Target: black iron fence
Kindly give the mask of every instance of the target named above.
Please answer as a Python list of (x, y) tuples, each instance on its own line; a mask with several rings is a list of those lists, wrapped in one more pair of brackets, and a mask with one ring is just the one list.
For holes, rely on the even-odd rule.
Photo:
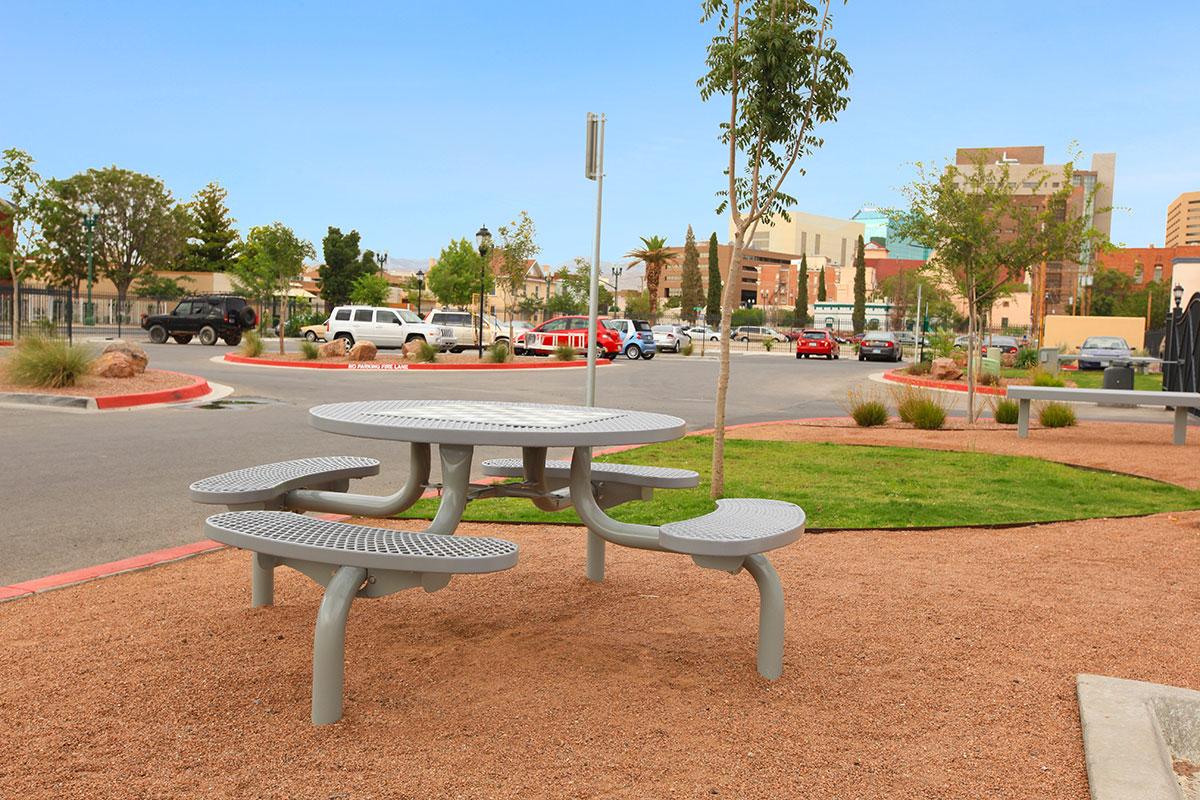
[[(68, 339), (115, 338), (140, 335), (142, 316), (169, 312), (176, 304), (176, 299), (130, 296), (122, 299), (115, 294), (92, 293), (90, 305), (86, 293), (80, 294), (69, 288), (22, 285), (17, 293), (11, 285), (0, 285), (0, 342), (34, 334)], [(14, 331), (14, 320), (19, 320), (19, 330)]]
[[(1192, 296), (1186, 305), (1171, 312), (1166, 322), (1163, 389), (1169, 391), (1200, 392), (1200, 291)], [(1192, 413), (1200, 413), (1196, 408)]]

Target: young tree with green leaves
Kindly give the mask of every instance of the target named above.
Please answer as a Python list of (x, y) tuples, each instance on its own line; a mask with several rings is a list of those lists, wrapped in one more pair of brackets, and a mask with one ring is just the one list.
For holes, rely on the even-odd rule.
[(626, 293), (625, 312), (625, 317), (633, 319), (642, 319), (650, 316), (650, 300), (647, 292)]
[[(761, 223), (769, 224), (777, 214), (786, 218), (786, 208), (797, 202), (781, 188), (799, 161), (824, 143), (814, 132), (820, 124), (833, 122), (848, 103), (847, 88), (851, 70), (832, 35), (831, 0), (815, 4), (802, 0), (702, 0), (702, 23), (716, 19), (718, 31), (707, 48), (706, 73), (698, 82), (703, 100), (725, 95), (730, 101), (729, 117), (721, 126), (720, 140), (728, 146), (727, 181), (717, 213), (730, 212), (733, 231), (730, 274), (721, 299), (721, 328), (727, 332), (740, 287), (736, 277), (744, 250)], [(730, 337), (721, 336), (715, 410), (711, 494), (715, 499), (723, 494), (725, 421), (730, 373)]]
[(211, 182), (196, 193), (191, 202), (186, 205), (189, 227), (185, 253), (181, 266), (185, 270), (220, 272), (228, 271), (237, 260), (240, 248), (240, 237), (226, 202), (228, 191), (215, 182)]
[(808, 310), (809, 303), (808, 296), (808, 268), (806, 254), (802, 254), (798, 280), (797, 294), (794, 314), (797, 322), (797, 326), (802, 328), (808, 326), (810, 317)]
[(0, 257), (6, 265), (13, 288), (13, 340), (20, 338), (21, 283), (37, 271), (39, 257), (45, 252), (46, 244), (43, 235), (39, 210), (43, 188), (43, 181), (35, 169), (33, 158), (23, 150), (12, 148), (3, 151), (3, 163), (0, 167), (0, 186), (7, 188), (7, 206), (2, 209), (11, 227), (12, 237), (0, 232)]
[(348, 304), (354, 281), (362, 274), (376, 271), (377, 265), (364, 266), (360, 253), (360, 234), (356, 229), (344, 234), (338, 227), (330, 226), (322, 242), (324, 264), (319, 267), (320, 295), (325, 302), (327, 314), (334, 306)]
[(633, 259), (633, 264), (640, 263), (645, 264), (645, 277), (647, 290), (650, 300), (650, 316), (652, 322), (656, 321), (658, 300), (658, 289), (663, 267), (678, 260), (678, 254), (666, 249), (666, 238), (661, 236), (641, 237), (643, 246), (627, 253), (625, 257)]
[(697, 320), (697, 308), (703, 306), (705, 300), (702, 277), (699, 268), (699, 255), (694, 233), (691, 224), (687, 230), (682, 264), (681, 289), (679, 300), (684, 319), (688, 320), (691, 324), (695, 324)]
[(854, 260), (854, 271), (852, 325), (855, 332), (863, 332), (866, 322), (866, 268), (863, 236), (859, 235), (857, 239)]
[(483, 292), (488, 294), (494, 284), (494, 275), (491, 270), (484, 270), (483, 258), (472, 243), (465, 238), (449, 243), (441, 252), (437, 261), (429, 270), (426, 281), (428, 287), (442, 303), (460, 308), (467, 308), (480, 290), (481, 273), (484, 281)]
[(281, 306), (279, 325), (279, 353), (285, 353), (285, 330), (287, 326), (290, 282), (302, 274), (304, 258), (315, 258), (315, 251), (311, 243), (298, 237), (290, 228), (279, 222), (266, 226), (257, 226), (250, 229), (240, 257), (231, 271), (235, 286), (239, 291), (258, 301), (264, 318), (272, 298), (279, 298)]
[(714, 327), (720, 322), (721, 312), (722, 282), (719, 267), (719, 247), (717, 235), (714, 231), (710, 236), (707, 255), (708, 273), (708, 283), (706, 292), (705, 311), (706, 324), (710, 327)]
[(154, 274), (141, 276), (132, 288), (135, 295), (142, 298), (151, 298), (163, 300), (179, 300), (191, 291), (186, 287), (182, 283), (194, 283), (192, 278), (185, 276), (176, 279), (168, 278)]
[(512, 324), (514, 308), (518, 297), (523, 293), (529, 269), (529, 261), (535, 258), (542, 248), (535, 242), (536, 230), (534, 223), (527, 213), (521, 210), (518, 219), (498, 228), (499, 242), (498, 253), (493, 253), (492, 258), (493, 264), (497, 266), (497, 284), (500, 291), (504, 296), (509, 320), (509, 342), (514, 340)]
[(355, 280), (351, 289), (350, 302), (356, 305), (377, 306), (383, 306), (387, 302), (391, 287), (386, 277), (373, 272), (359, 275)]

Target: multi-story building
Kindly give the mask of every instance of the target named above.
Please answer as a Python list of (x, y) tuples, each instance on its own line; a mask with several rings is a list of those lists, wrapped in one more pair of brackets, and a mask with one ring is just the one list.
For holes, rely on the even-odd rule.
[(1200, 192), (1188, 192), (1180, 195), (1167, 208), (1165, 247), (1200, 245)]
[[(824, 256), (834, 266), (847, 266), (852, 262), (857, 236), (865, 236), (866, 227), (862, 222), (817, 215), (789, 209), (790, 221), (778, 216), (770, 226), (760, 224), (748, 246), (759, 250), (807, 255), (811, 260), (813, 256)], [(731, 237), (733, 232), (731, 221)]]
[[(749, 247), (743, 250), (740, 268), (736, 271), (739, 284), (737, 299), (739, 305), (758, 305), (760, 301), (760, 275), (764, 269), (784, 267), (799, 263), (800, 255), (791, 252), (755, 249)], [(674, 247), (666, 249), (677, 254), (677, 259), (662, 270), (658, 286), (659, 306), (665, 305), (665, 301), (680, 294), (682, 285), (682, 271), (683, 247)], [(718, 267), (724, 285), (729, 279), (732, 245), (718, 245)], [(708, 282), (708, 241), (698, 241), (699, 263), (702, 284), (706, 294)]]
[(873, 244), (886, 249), (892, 258), (910, 260), (928, 261), (932, 253), (932, 249), (925, 247), (893, 234), (890, 230), (890, 220), (884, 212), (873, 206), (864, 206), (850, 218), (854, 221), (861, 222), (865, 229), (864, 237), (868, 248)]
[[(964, 169), (979, 163), (1008, 168), (1010, 184), (1014, 195), (1031, 204), (1044, 206), (1050, 195), (1060, 190), (1065, 179), (1066, 164), (1046, 164), (1044, 146), (961, 148), (956, 151), (955, 165)], [(1116, 155), (1112, 153), (1097, 153), (1092, 156), (1090, 169), (1073, 169), (1071, 179), (1074, 189), (1069, 205), (1070, 213), (1085, 216), (1091, 227), (1109, 238), (1111, 229), (1111, 215)], [(1047, 264), (1044, 288), (1048, 313), (1059, 313), (1070, 307), (1084, 278), (1092, 269), (1092, 255), (1083, 251), (1077, 261), (1051, 262)]]
[(1131, 277), (1135, 286), (1139, 286), (1152, 282), (1161, 281), (1171, 285), (1174, 278), (1174, 267), (1177, 262), (1190, 262), (1200, 257), (1200, 244), (1161, 247), (1129, 248), (1118, 248), (1098, 254), (1095, 260), (1096, 266), (1117, 270)]

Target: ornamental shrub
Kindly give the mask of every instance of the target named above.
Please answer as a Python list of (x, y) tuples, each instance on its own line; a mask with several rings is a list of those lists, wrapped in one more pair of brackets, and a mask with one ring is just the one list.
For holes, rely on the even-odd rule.
[(319, 354), (319, 347), (316, 343), (304, 340), (300, 344), (301, 350), (306, 360), (314, 360), (318, 358)]
[(553, 356), (556, 360), (563, 361), (569, 361), (576, 360), (577, 356), (576, 350), (573, 346), (566, 344), (559, 344), (553, 352)]
[(871, 427), (883, 425), (888, 421), (889, 416), (886, 404), (872, 393), (865, 393), (858, 388), (849, 390), (846, 397), (845, 407), (849, 415), (860, 427)]
[(58, 388), (75, 386), (81, 377), (88, 373), (95, 358), (94, 350), (81, 345), (72, 345), (64, 340), (47, 338), (35, 335), (22, 338), (7, 361), (6, 370), (9, 379), (18, 384), (46, 388)]
[(241, 350), (243, 355), (249, 357), (258, 357), (264, 352), (265, 346), (260, 333), (254, 330), (248, 330), (244, 333), (241, 345)]
[(1046, 428), (1074, 427), (1078, 423), (1075, 413), (1071, 407), (1063, 403), (1051, 402), (1043, 406), (1039, 413), (1039, 423)]
[(1032, 372), (1032, 385), (1040, 387), (1056, 387), (1060, 388), (1065, 386), (1065, 382), (1061, 377), (1053, 375), (1043, 370), (1038, 369)]
[(1009, 425), (1017, 424), (1019, 415), (1019, 405), (1017, 401), (1008, 399), (1001, 399), (995, 405), (993, 411), (993, 416), (996, 422), (1000, 424)]

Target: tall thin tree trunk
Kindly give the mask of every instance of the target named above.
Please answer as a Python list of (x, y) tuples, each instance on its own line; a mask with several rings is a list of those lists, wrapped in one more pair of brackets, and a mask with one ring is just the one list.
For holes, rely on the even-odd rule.
[(973, 425), (975, 421), (975, 373), (974, 364), (977, 347), (975, 334), (978, 330), (976, 300), (976, 291), (974, 281), (970, 282), (968, 290), (968, 322), (969, 326), (968, 337), (967, 360), (966, 364), (968, 391), (968, 424)]
[(726, 409), (730, 372), (731, 319), (734, 300), (740, 290), (740, 260), (744, 247), (745, 231), (738, 231), (734, 237), (729, 268), (722, 294), (720, 326), (720, 353), (714, 421), (714, 442), (711, 469), (710, 498), (716, 499), (722, 496), (724, 485), (724, 454)]
[(15, 232), (14, 234), (14, 246), (12, 251), (10, 251), (9, 268), (13, 287), (13, 298), (12, 321), (13, 328), (12, 333), (14, 343), (18, 341), (20, 337), (20, 283), (15, 264)]
[(279, 335), (279, 351), (280, 355), (285, 355), (285, 334), (286, 326), (289, 314), (289, 297), (290, 281), (284, 284), (282, 300), (281, 301), (282, 306), (280, 314)]

